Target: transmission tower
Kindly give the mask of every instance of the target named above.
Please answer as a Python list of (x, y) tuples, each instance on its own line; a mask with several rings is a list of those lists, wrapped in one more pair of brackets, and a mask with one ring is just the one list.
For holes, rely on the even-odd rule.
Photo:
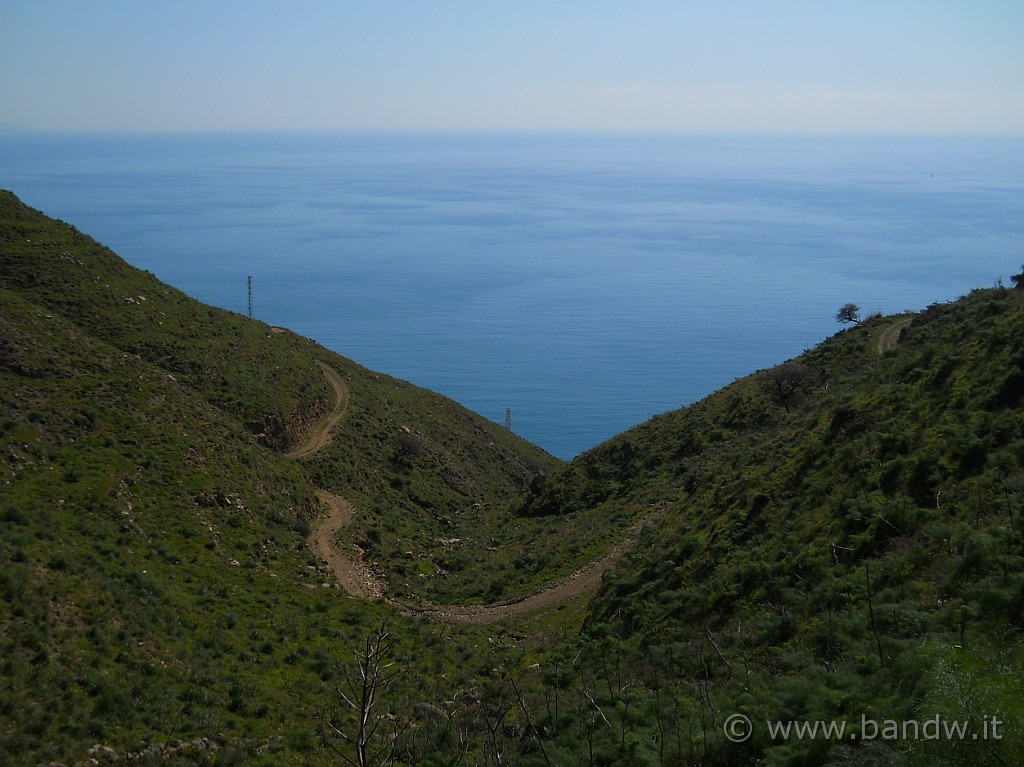
[(253, 291), (252, 278), (251, 274), (248, 278), (248, 318), (253, 320)]

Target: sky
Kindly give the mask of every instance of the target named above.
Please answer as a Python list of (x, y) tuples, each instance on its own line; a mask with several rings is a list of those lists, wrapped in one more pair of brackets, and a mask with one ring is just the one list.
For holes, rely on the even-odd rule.
[(1024, 133), (1024, 0), (1007, 0), (509, 0), (0, 0), (0, 128), (48, 131), (524, 130), (905, 132)]

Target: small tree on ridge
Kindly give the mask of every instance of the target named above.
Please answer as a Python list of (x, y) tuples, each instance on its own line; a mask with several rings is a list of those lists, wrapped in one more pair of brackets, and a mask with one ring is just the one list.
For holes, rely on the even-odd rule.
[(857, 304), (851, 303), (847, 303), (840, 308), (836, 315), (836, 320), (841, 323), (849, 323), (860, 324), (860, 308)]

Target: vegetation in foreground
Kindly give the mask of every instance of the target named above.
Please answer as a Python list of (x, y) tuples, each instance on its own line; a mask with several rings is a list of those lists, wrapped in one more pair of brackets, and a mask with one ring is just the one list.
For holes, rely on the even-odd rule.
[[(692, 407), (660, 416), (561, 466), (541, 451), (445, 399), (367, 370), (293, 334), (197, 303), (135, 269), (74, 229), (26, 208), (6, 192), (0, 202), (0, 757), (11, 764), (118, 760), (141, 764), (602, 764), (1014, 764), (1024, 755), (1019, 696), (1024, 570), (1021, 470), (1024, 459), (1024, 302), (1016, 290), (980, 291), (912, 317), (870, 317), (789, 363), (738, 381)], [(588, 606), (575, 602), (511, 624), (459, 626), (344, 596), (304, 545), (319, 486), (353, 499), (363, 515), (354, 537), (403, 601), (483, 601), (524, 591), (600, 551), (640, 519), (646, 531)], [(351, 390), (350, 406), (329, 447), (297, 463), (283, 454), (332, 403), (317, 362), (335, 366)], [(842, 739), (773, 734), (767, 722), (820, 722), (849, 726)], [(924, 724), (969, 726), (964, 739), (928, 736)], [(918, 737), (892, 737), (886, 723), (918, 722)], [(371, 679), (375, 705), (367, 712), (362, 679)], [(725, 727), (749, 716), (752, 734)]]

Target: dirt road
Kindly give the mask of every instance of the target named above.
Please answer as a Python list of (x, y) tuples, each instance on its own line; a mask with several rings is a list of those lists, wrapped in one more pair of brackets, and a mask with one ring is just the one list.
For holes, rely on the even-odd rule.
[(883, 354), (894, 349), (898, 345), (902, 330), (909, 326), (914, 318), (913, 317), (901, 320), (888, 327), (879, 337), (878, 342), (878, 353)]
[[(409, 613), (468, 623), (490, 623), (514, 617), (561, 603), (575, 597), (596, 592), (603, 574), (633, 543), (642, 523), (636, 524), (627, 536), (602, 556), (589, 562), (567, 577), (554, 581), (521, 598), (484, 605), (436, 605), (414, 606), (395, 604)], [(354, 597), (378, 601), (387, 601), (385, 584), (363, 561), (363, 552), (352, 543), (348, 548), (336, 544), (337, 535), (358, 512), (348, 500), (319, 488), (316, 495), (327, 513), (315, 521), (307, 543), (312, 552), (326, 562), (340, 587)], [(332, 411), (317, 421), (304, 441), (286, 455), (291, 458), (300, 459), (316, 453), (330, 442), (332, 430), (343, 417), (349, 401), (349, 389), (334, 369), (324, 363), (320, 363), (326, 379), (335, 391), (337, 399)]]
[(333, 409), (315, 423), (306, 439), (302, 443), (286, 454), (289, 458), (300, 459), (312, 454), (323, 448), (330, 442), (332, 428), (341, 420), (347, 407), (349, 399), (349, 390), (336, 371), (323, 362), (319, 363), (325, 378), (334, 390), (336, 395), (336, 401)]
[(378, 601), (384, 599), (385, 589), (383, 583), (364, 563), (361, 550), (352, 543), (350, 552), (346, 552), (334, 542), (339, 531), (350, 522), (357, 511), (348, 500), (319, 489), (316, 495), (327, 510), (327, 516), (319, 520), (310, 535), (307, 542), (311, 550), (328, 564), (338, 584), (350, 595), (359, 598)]
[(443, 620), (471, 623), (491, 623), (554, 606), (579, 596), (595, 594), (599, 588), (603, 574), (629, 549), (635, 544), (635, 537), (646, 520), (646, 518), (634, 526), (625, 539), (616, 544), (602, 556), (592, 560), (568, 576), (551, 582), (537, 590), (520, 598), (483, 605), (433, 605), (421, 608), (405, 607), (408, 611), (427, 615)]

